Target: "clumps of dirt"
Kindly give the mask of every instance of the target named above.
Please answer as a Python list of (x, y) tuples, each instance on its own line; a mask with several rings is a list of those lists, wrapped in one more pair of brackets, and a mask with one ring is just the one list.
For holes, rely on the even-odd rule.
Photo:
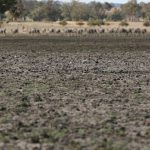
[(150, 145), (149, 141), (150, 133), (150, 102), (149, 85), (150, 77), (150, 54), (148, 50), (150, 47), (149, 36), (137, 37), (125, 37), (103, 36), (101, 37), (34, 37), (0, 37), (0, 44), (0, 107), (0, 149), (14, 149), (18, 150), (35, 149), (43, 150), (54, 149), (84, 149), (89, 150), (93, 149), (110, 150), (134, 150), (141, 149), (149, 150)]

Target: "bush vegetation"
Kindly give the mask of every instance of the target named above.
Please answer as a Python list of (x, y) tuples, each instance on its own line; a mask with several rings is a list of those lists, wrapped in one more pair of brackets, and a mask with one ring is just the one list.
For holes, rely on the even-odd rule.
[[(0, 19), (2, 19), (4, 15), (5, 17), (4, 18), (6, 21), (7, 17), (11, 16), (14, 18), (11, 20), (25, 20), (30, 19), (36, 21), (56, 21), (60, 20), (77, 21), (83, 20), (84, 21), (88, 21), (90, 17), (94, 20), (102, 20), (107, 19), (113, 21), (122, 21), (123, 19), (127, 19), (131, 21), (135, 21), (140, 19), (141, 18), (147, 19), (148, 17), (150, 20), (150, 3), (146, 3), (143, 5), (141, 5), (135, 1), (134, 0), (134, 5), (132, 1), (131, 3), (130, 1), (124, 4), (123, 4), (117, 8), (113, 5), (112, 4), (107, 2), (103, 3), (99, 2), (92, 2), (86, 3), (75, 0), (70, 1), (72, 2), (64, 3), (60, 2), (62, 1), (48, 0), (39, 1), (37, 0), (6, 0), (0, 0)], [(5, 15), (7, 11), (9, 15), (5, 16)], [(3, 5), (3, 1), (5, 1), (5, 5)], [(142, 12), (144, 9), (144, 13)]]
[(97, 20), (99, 19), (95, 20), (91, 19), (93, 20), (89, 20), (88, 23), (89, 26), (98, 26), (105, 25), (105, 22), (102, 20)]
[(146, 27), (149, 27), (150, 25), (150, 21), (146, 21), (142, 24)]
[(63, 26), (66, 26), (68, 24), (67, 21), (63, 20), (64, 21), (60, 21), (59, 24)]
[(80, 21), (76, 23), (77, 25), (82, 26), (85, 24), (84, 22)]
[(128, 26), (129, 25), (127, 21), (122, 21), (122, 23), (121, 21), (119, 25), (122, 26)]

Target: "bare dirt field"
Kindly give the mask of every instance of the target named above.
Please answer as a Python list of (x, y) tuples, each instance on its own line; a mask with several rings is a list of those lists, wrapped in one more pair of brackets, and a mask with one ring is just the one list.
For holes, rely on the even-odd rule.
[(150, 35), (138, 36), (132, 37), (122, 36), (80, 37), (50, 37), (46, 36), (32, 37), (25, 37), (21, 36), (15, 37), (0, 37), (0, 149), (5, 150), (98, 150), (149, 150), (150, 146)]

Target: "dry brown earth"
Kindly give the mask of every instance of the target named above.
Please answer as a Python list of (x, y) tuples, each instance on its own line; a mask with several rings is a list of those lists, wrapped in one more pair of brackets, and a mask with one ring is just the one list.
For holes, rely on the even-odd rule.
[(114, 36), (88, 37), (49, 37), (45, 36), (35, 37), (1, 37), (0, 40), (0, 149), (7, 150), (99, 150), (149, 150), (150, 146), (150, 41), (150, 35), (138, 37)]

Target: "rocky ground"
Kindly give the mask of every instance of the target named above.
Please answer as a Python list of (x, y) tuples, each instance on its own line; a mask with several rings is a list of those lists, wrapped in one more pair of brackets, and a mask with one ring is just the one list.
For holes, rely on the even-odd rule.
[(119, 37), (112, 36), (92, 37), (49, 37), (45, 36), (41, 37), (0, 37), (0, 149), (5, 150), (97, 150), (150, 150), (150, 41), (150, 35), (138, 37), (127, 37), (123, 36)]

